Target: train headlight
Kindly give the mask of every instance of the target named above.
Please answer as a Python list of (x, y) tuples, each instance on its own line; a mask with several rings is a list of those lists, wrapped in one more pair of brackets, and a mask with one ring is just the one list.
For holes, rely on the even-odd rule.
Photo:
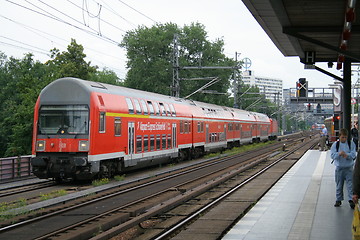
[(79, 151), (88, 151), (89, 149), (89, 142), (84, 140), (80, 141), (79, 142)]
[(36, 142), (36, 151), (45, 151), (45, 141), (44, 140), (40, 140)]

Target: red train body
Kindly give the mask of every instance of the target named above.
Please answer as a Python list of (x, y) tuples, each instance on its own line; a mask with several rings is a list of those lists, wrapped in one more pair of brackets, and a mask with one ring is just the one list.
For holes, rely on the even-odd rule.
[(278, 129), (277, 122), (263, 114), (166, 96), (158, 94), (72, 78), (63, 78), (55, 81), (43, 89), (36, 104), (34, 114), (34, 126), (32, 159), (33, 173), (40, 178), (53, 178), (60, 180), (69, 178), (78, 179), (91, 179), (95, 177), (109, 177), (128, 169), (134, 169), (169, 161), (173, 159), (186, 159), (199, 156), (207, 152), (231, 147), (246, 143), (276, 138)]

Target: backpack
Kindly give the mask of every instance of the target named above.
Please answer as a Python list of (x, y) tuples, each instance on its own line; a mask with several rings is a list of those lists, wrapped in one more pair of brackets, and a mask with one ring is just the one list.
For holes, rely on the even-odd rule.
[[(336, 150), (338, 153), (339, 149), (340, 141), (338, 140), (336, 143)], [(351, 140), (347, 140), (350, 151), (351, 149)], [(334, 161), (334, 158), (331, 162), (331, 165)], [(354, 158), (353, 160), (355, 160)]]
[[(339, 151), (339, 147), (340, 141), (337, 141), (336, 144), (336, 151), (338, 152)], [(351, 140), (348, 139), (347, 141), (348, 143), (349, 148), (351, 151)]]

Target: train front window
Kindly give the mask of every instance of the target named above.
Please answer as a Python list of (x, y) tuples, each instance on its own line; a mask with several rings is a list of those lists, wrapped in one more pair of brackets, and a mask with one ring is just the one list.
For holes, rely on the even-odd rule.
[(41, 134), (51, 135), (58, 134), (88, 134), (89, 124), (89, 111), (87, 105), (62, 105), (58, 106), (52, 105), (42, 106), (39, 112), (39, 122), (38, 133)]

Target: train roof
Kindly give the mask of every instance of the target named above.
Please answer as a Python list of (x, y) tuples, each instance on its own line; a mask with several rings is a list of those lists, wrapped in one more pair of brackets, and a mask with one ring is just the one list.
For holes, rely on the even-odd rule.
[(92, 92), (100, 92), (110, 94), (119, 95), (132, 98), (144, 98), (151, 100), (176, 104), (195, 106), (197, 110), (188, 114), (199, 115), (210, 115), (222, 118), (232, 118), (232, 117), (251, 120), (268, 122), (270, 121), (267, 115), (261, 113), (257, 113), (218, 105), (174, 97), (150, 92), (113, 85), (97, 82), (88, 81), (77, 78), (67, 77), (55, 80), (43, 89), (40, 94), (40, 104), (88, 104)]
[(47, 86), (41, 91), (40, 96), (41, 100), (46, 103), (53, 102), (57, 102), (57, 103), (65, 101), (67, 97), (73, 101), (75, 99), (76, 102), (88, 102), (92, 92), (99, 92), (129, 97), (138, 98), (145, 98), (151, 100), (159, 101), (163, 101), (171, 103), (177, 103), (182, 102), (191, 105), (196, 105), (193, 101), (159, 94), (140, 90), (127, 88), (125, 87), (107, 84), (98, 82), (94, 82), (71, 77), (64, 77), (66, 78), (61, 78), (54, 81)]

